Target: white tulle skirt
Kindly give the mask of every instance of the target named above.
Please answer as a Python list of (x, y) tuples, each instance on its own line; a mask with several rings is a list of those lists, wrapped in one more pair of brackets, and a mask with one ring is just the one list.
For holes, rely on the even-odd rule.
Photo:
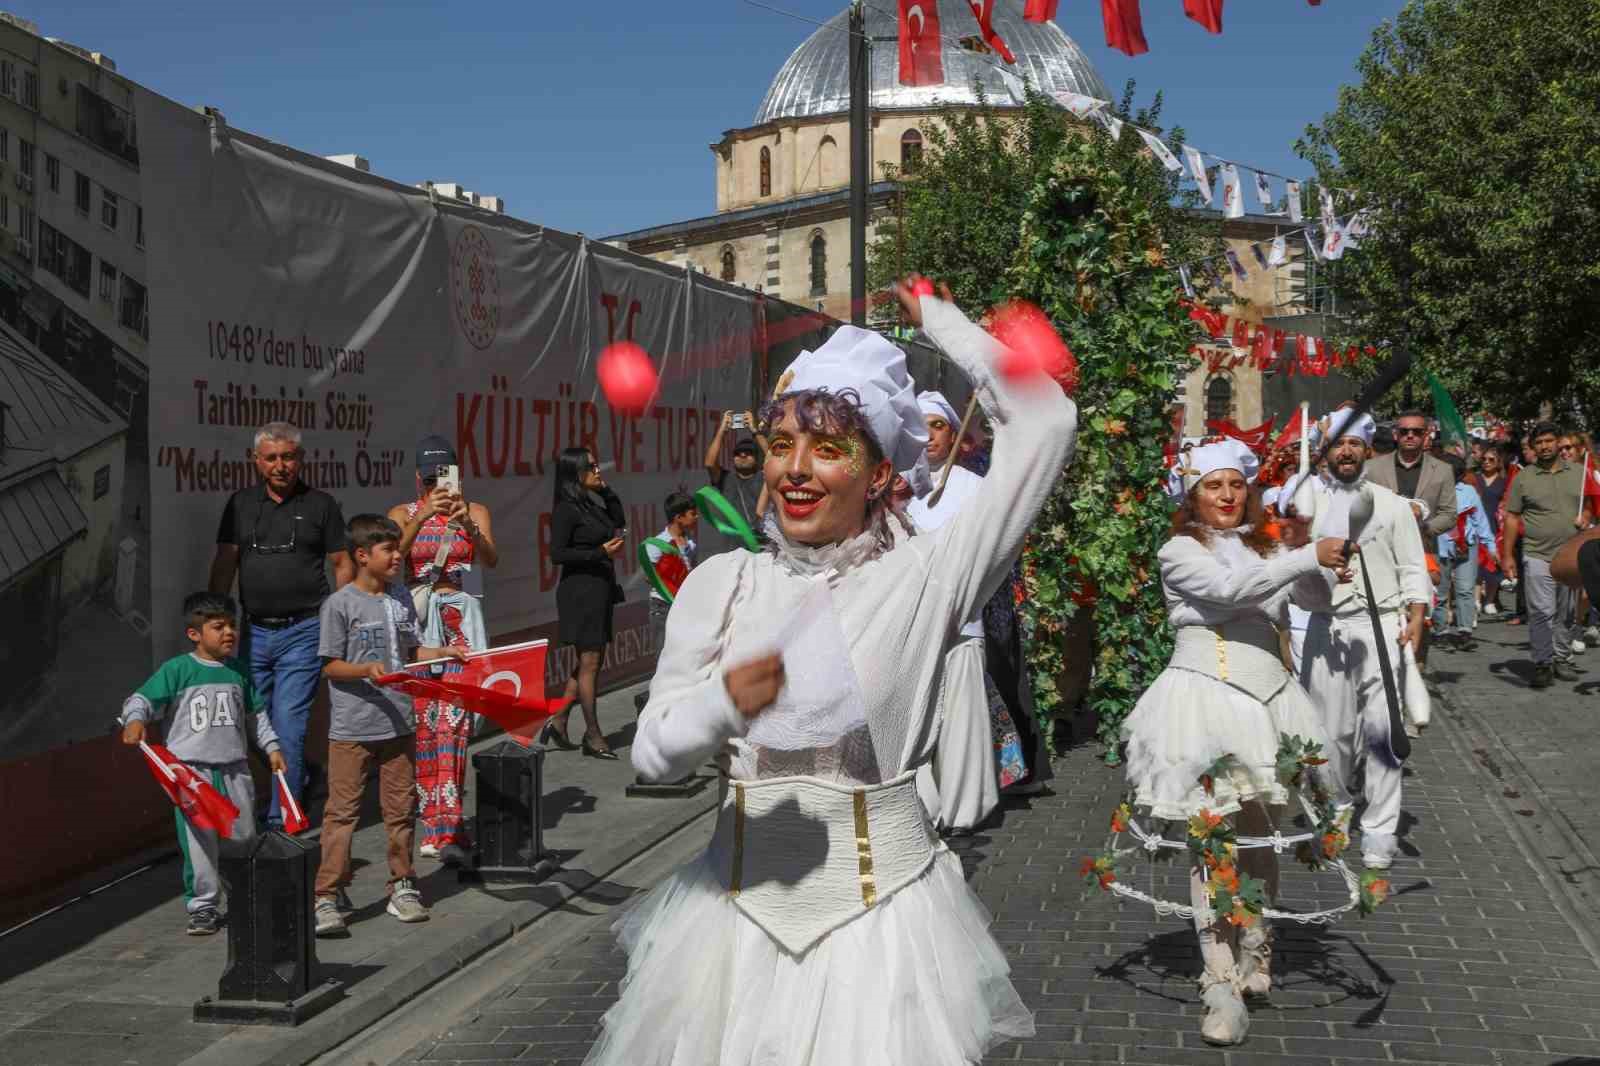
[[(1276, 775), (1276, 757), (1282, 733), (1328, 744), (1319, 714), (1304, 690), (1293, 679), (1265, 703), (1220, 680), (1186, 670), (1168, 669), (1146, 691), (1121, 727), (1126, 746), (1126, 779), (1135, 793), (1135, 803), (1161, 819), (1186, 819), (1203, 808), (1221, 814), (1236, 812), (1244, 800), (1259, 799), (1276, 806), (1290, 799)], [(1212, 794), (1207, 794), (1199, 779), (1224, 755), (1232, 755), (1229, 773), (1215, 777)]]
[(831, 932), (799, 957), (788, 953), (732, 904), (705, 857), (692, 861), (644, 897), (613, 929), (630, 956), (621, 999), (604, 1017), (602, 1034), (585, 1062), (594, 1066), (967, 1066), (1003, 1040), (1034, 1035), (1034, 1021), (1010, 982), (1008, 963), (988, 930), (990, 915), (964, 881), (960, 859), (942, 847), (924, 875), (858, 918)]

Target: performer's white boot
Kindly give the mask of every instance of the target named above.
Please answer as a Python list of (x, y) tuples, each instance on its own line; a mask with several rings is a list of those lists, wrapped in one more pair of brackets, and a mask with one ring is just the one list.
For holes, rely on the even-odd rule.
[[(1271, 932), (1266, 917), (1261, 917), (1252, 925), (1235, 931), (1236, 961), (1241, 991), (1245, 997), (1269, 997), (1271, 989)], [(1278, 894), (1280, 874), (1277, 854), (1270, 848), (1240, 848), (1238, 862), (1242, 872), (1263, 882), (1267, 905), (1275, 905)], [(1266, 837), (1272, 832), (1276, 819), (1282, 816), (1282, 810), (1270, 811), (1258, 801), (1245, 804), (1234, 817), (1236, 828), (1241, 836)]]
[(1210, 909), (1203, 872), (1194, 868), (1191, 872), (1191, 903), (1195, 911), (1194, 919), (1204, 968), (1199, 983), (1205, 1014), (1201, 1024), (1201, 1036), (1208, 1043), (1219, 1046), (1242, 1044), (1248, 1032), (1249, 1018), (1241, 993), (1241, 984), (1235, 958), (1237, 930), (1224, 921), (1216, 920)]
[(1244, 996), (1263, 999), (1269, 997), (1271, 990), (1271, 934), (1263, 918), (1255, 924), (1242, 930), (1239, 935), (1239, 954), (1238, 967), (1241, 989)]
[(1398, 849), (1397, 837), (1393, 834), (1362, 831), (1362, 855), (1364, 867), (1373, 870), (1388, 870)]

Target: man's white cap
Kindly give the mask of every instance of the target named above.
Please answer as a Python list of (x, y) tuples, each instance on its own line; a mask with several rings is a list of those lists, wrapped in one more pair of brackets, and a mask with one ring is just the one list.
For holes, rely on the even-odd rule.
[(822, 390), (834, 395), (853, 390), (871, 436), (895, 469), (905, 475), (915, 491), (929, 482), (926, 455), (928, 435), (902, 349), (877, 333), (844, 324), (816, 351), (803, 351), (788, 369), (792, 376), (784, 395)]
[(1219, 470), (1230, 469), (1239, 471), (1248, 482), (1254, 481), (1259, 468), (1259, 462), (1255, 454), (1239, 440), (1228, 439), (1201, 446), (1180, 455), (1172, 471), (1172, 483), (1181, 484), (1182, 493), (1186, 495), (1206, 476)]
[[(1341, 431), (1341, 437), (1357, 437), (1370, 446), (1374, 438), (1377, 424), (1370, 414), (1364, 413), (1348, 423)], [(1312, 442), (1320, 448), (1326, 435), (1343, 425), (1349, 413), (1348, 409), (1339, 409), (1329, 413), (1317, 422)]]
[(954, 430), (959, 428), (959, 420), (953, 405), (938, 391), (930, 390), (918, 394), (917, 402), (920, 409), (925, 416), (932, 416), (944, 419), (950, 426)]

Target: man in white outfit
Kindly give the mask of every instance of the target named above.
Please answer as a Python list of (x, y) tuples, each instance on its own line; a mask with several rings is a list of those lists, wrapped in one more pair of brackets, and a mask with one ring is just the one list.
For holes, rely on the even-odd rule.
[[(918, 792), (932, 820), (942, 830), (971, 830), (983, 822), (1000, 802), (984, 670), (985, 652), (981, 612), (962, 625), (958, 642), (946, 652), (940, 738), (935, 757), (918, 771)], [(930, 505), (932, 494), (910, 500), (906, 511), (920, 534), (932, 533), (960, 512), (980, 489), (984, 478), (957, 464), (951, 467), (948, 482), (936, 505)], [(916, 397), (929, 431), (927, 458), (934, 489), (950, 453), (960, 447), (959, 422), (952, 404), (938, 391), (926, 391)]]
[[(1376, 425), (1365, 414), (1345, 429), (1329, 450), (1327, 472), (1316, 496), (1313, 537), (1349, 537), (1349, 508), (1365, 487), (1373, 495), (1374, 513), (1362, 532), (1351, 568), (1353, 579), (1336, 585), (1331, 611), (1312, 613), (1306, 635), (1300, 679), (1318, 706), (1331, 744), (1328, 766), (1339, 804), (1348, 812), (1355, 805), (1352, 790), (1359, 764), (1364, 770), (1365, 810), (1361, 819), (1363, 863), (1370, 869), (1388, 869), (1397, 848), (1396, 834), (1401, 806), (1402, 769), (1389, 754), (1390, 716), (1375, 641), (1386, 639), (1398, 697), (1403, 702), (1409, 663), (1401, 650), (1417, 645), (1431, 591), (1418, 524), (1408, 503), (1394, 492), (1365, 480), (1364, 463)], [(1370, 619), (1364, 582), (1357, 568), (1366, 568), (1379, 610), (1380, 634), (1375, 634)], [(1322, 421), (1321, 431), (1327, 433), (1346, 416), (1341, 409)]]

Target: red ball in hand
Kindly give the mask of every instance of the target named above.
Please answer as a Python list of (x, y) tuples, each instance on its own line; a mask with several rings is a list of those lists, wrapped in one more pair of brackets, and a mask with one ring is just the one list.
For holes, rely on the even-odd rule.
[(1008, 350), (997, 365), (998, 372), (1008, 380), (1019, 380), (1042, 374), (1057, 382), (1069, 395), (1075, 390), (1078, 378), (1078, 367), (1074, 356), (1041, 309), (1027, 301), (1013, 300), (995, 309), (989, 330)]
[(935, 289), (933, 283), (926, 277), (919, 275), (914, 275), (911, 285), (911, 291), (913, 295), (918, 297), (935, 295)]
[(600, 354), (596, 368), (597, 377), (602, 391), (611, 407), (621, 413), (635, 417), (642, 416), (652, 403), (659, 386), (659, 375), (651, 359), (642, 347), (630, 341), (620, 341), (607, 346)]

